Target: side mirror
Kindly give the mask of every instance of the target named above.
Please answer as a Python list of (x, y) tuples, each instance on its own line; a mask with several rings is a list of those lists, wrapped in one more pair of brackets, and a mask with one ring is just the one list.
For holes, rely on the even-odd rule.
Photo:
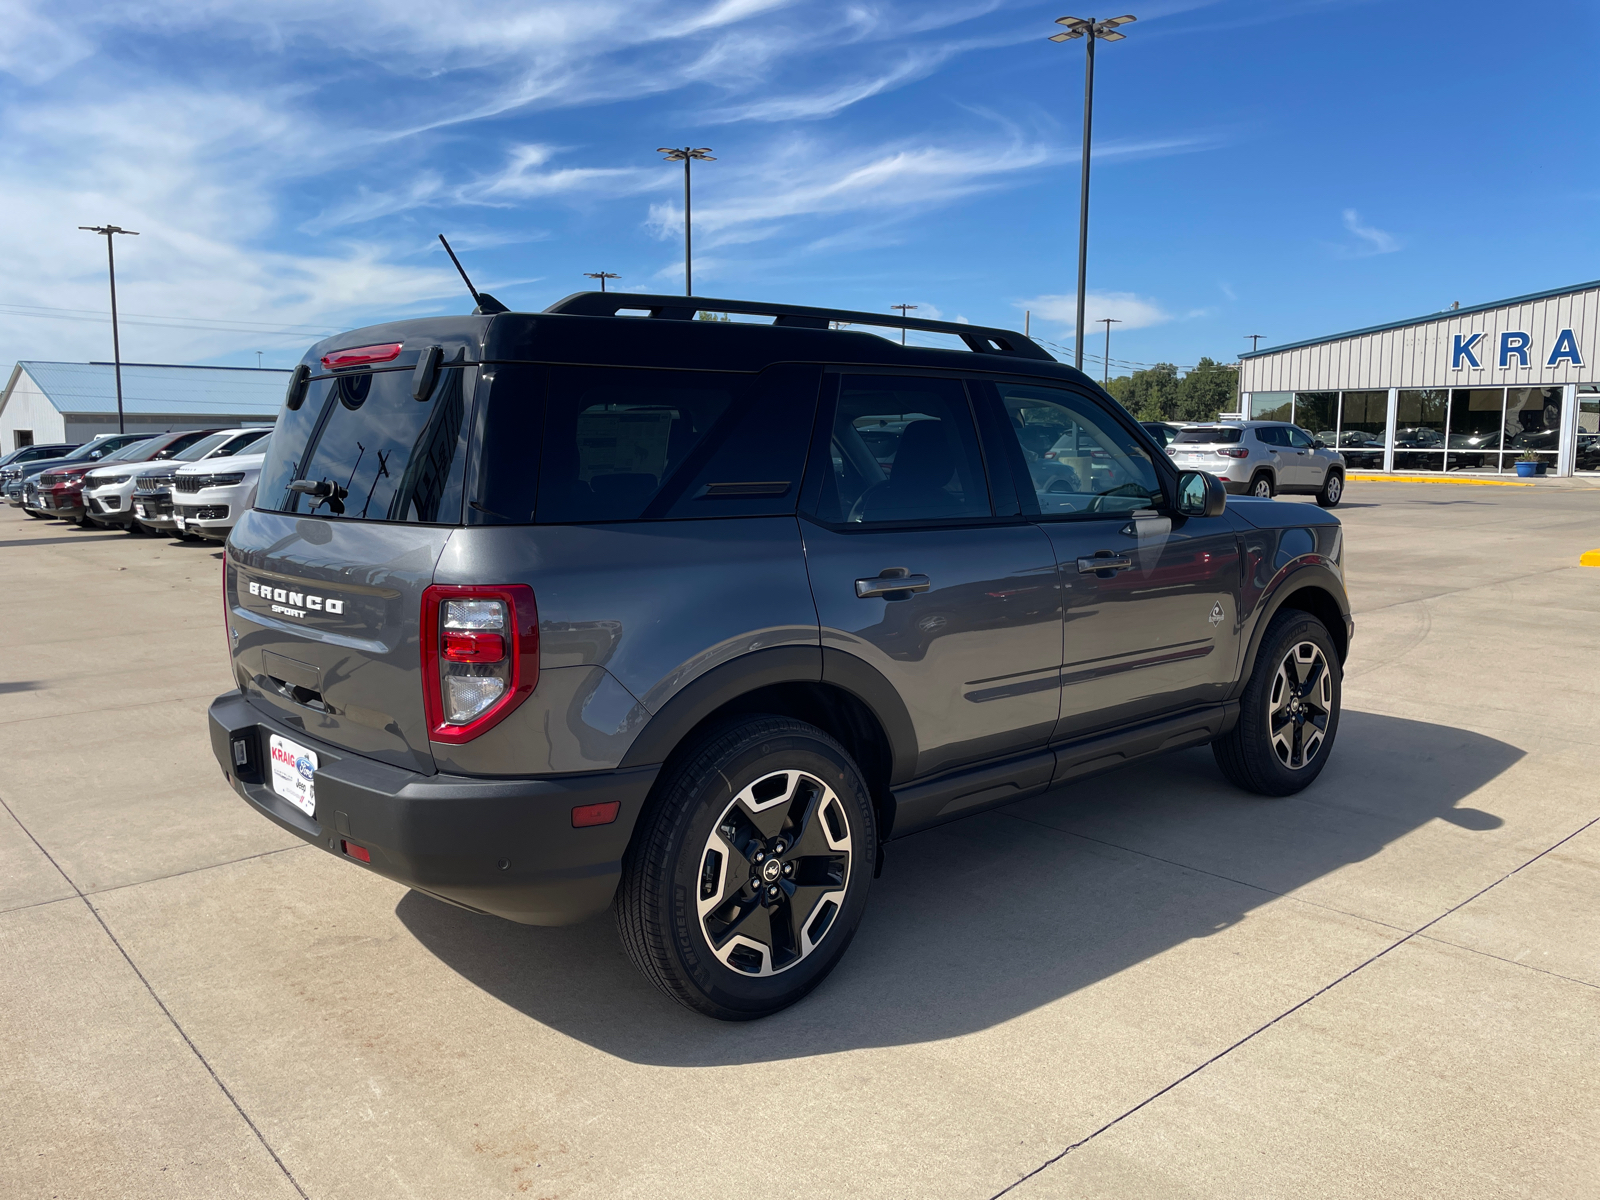
[(416, 401), (425, 402), (430, 399), (437, 383), (443, 358), (443, 348), (437, 345), (430, 345), (422, 351), (414, 369), (412, 380), (412, 395)]
[(310, 371), (308, 366), (302, 363), (297, 366), (292, 373), (286, 390), (285, 403), (287, 409), (291, 411), (298, 410), (304, 402), (306, 395), (309, 381)]
[(1184, 472), (1179, 478), (1177, 507), (1180, 514), (1187, 517), (1212, 517), (1221, 515), (1225, 509), (1227, 492), (1220, 478), (1203, 472)]

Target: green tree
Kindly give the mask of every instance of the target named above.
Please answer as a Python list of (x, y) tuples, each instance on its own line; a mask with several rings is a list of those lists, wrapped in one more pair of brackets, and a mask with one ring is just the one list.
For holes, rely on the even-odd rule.
[(1217, 363), (1207, 357), (1202, 357), (1197, 365), (1184, 376), (1173, 418), (1188, 421), (1214, 421), (1220, 412), (1237, 410), (1238, 386), (1238, 372), (1236, 367)]

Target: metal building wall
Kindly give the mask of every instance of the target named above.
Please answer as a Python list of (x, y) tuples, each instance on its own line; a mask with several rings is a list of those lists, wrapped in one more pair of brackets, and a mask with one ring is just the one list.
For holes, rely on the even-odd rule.
[[(1448, 312), (1434, 320), (1241, 359), (1240, 392), (1485, 386), (1549, 386), (1600, 380), (1600, 286), (1474, 312)], [(1499, 335), (1508, 330), (1530, 334), (1529, 367), (1521, 368), (1513, 356), (1510, 367), (1502, 370), (1498, 364)], [(1552, 369), (1544, 365), (1561, 329), (1573, 329), (1585, 365), (1576, 368), (1566, 361)], [(1483, 367), (1450, 369), (1454, 337), (1484, 333), (1474, 348)]]

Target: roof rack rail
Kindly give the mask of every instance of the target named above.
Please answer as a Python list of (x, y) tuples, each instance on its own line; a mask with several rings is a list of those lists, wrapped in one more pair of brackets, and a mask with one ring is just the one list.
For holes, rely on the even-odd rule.
[(693, 320), (698, 312), (729, 313), (772, 316), (774, 325), (794, 328), (829, 329), (832, 322), (878, 326), (949, 334), (959, 338), (974, 352), (1056, 361), (1052, 355), (1023, 334), (1008, 330), (958, 323), (848, 310), (688, 296), (589, 291), (572, 294), (546, 308), (545, 313), (570, 315), (614, 316), (623, 311), (646, 311), (652, 319)]

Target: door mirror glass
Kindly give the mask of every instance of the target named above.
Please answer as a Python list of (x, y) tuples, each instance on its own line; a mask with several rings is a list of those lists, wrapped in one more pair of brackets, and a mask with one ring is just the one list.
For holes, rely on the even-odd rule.
[(1185, 472), (1179, 477), (1177, 509), (1183, 515), (1189, 517), (1208, 517), (1221, 515), (1226, 505), (1226, 490), (1220, 478), (1201, 472)]

